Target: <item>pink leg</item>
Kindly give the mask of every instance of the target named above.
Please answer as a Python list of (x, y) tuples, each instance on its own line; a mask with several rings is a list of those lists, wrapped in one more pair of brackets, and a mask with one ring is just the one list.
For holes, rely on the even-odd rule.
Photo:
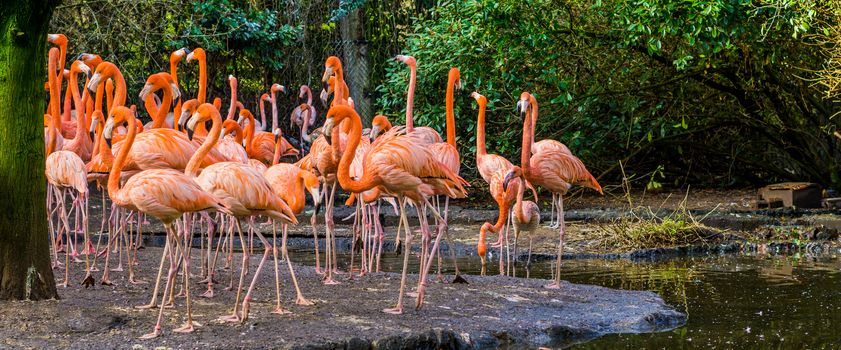
[(563, 199), (562, 195), (558, 195), (558, 205), (559, 211), (558, 218), (560, 229), (558, 251), (556, 261), (554, 281), (550, 284), (543, 287), (551, 289), (560, 289), (560, 275), (561, 261), (563, 254), (564, 245), (565, 225), (565, 220), (563, 212)]
[(222, 317), (219, 319), (228, 322), (240, 322), (240, 317), (238, 313), (238, 309), (241, 295), (241, 291), (244, 283), (245, 275), (247, 274), (248, 268), (249, 256), (247, 247), (245, 243), (244, 237), (241, 230), (241, 226), (238, 217), (235, 221), (236, 226), (240, 239), (242, 243), (243, 256), (241, 269), (240, 280), (237, 290), (234, 307), (233, 313), (231, 315)]
[(403, 268), (401, 279), (401, 283), (398, 296), (397, 305), (393, 308), (383, 310), (383, 312), (393, 314), (403, 314), (403, 296), (405, 288), (408, 266), (408, 262), (411, 251), (411, 242), (413, 234), (408, 224), (408, 221), (405, 214), (405, 201), (402, 197), (398, 197), (401, 215), (401, 221), (405, 227), (404, 257)]
[[(176, 254), (172, 253), (174, 249), (171, 249), (164, 254), (169, 256), (170, 266), (165, 287), (162, 296), (161, 304), (163, 304), (168, 296), (171, 287), (176, 277), (177, 271)], [(162, 306), (159, 310), (158, 318), (154, 327), (153, 332), (141, 336), (140, 339), (151, 339), (160, 336), (161, 332), (161, 323), (162, 321), (164, 308)], [(173, 229), (171, 224), (166, 224), (167, 238), (167, 247), (172, 243), (168, 241), (173, 240), (177, 243), (178, 238), (174, 237)]]
[(248, 290), (243, 300), (242, 309), (242, 315), (241, 322), (248, 320), (249, 308), (249, 304), (251, 300), (253, 290), (255, 286), (260, 273), (270, 253), (275, 250), (274, 245), (269, 243), (265, 238), (260, 231), (256, 231), (256, 234), (261, 242), (264, 246), (264, 253), (258, 266), (253, 277)]

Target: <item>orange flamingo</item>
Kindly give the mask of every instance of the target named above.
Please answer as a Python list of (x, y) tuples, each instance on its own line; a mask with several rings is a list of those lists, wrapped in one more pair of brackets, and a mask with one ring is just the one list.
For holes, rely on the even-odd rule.
[[(460, 171), (460, 157), (456, 145), (455, 117), (454, 108), (454, 89), (461, 89), (460, 70), (454, 67), (449, 70), (447, 88), (445, 100), (446, 110), (446, 126), (447, 138), (446, 142), (431, 143), (430, 148), (438, 161), (446, 166), (454, 174), (458, 175)], [(451, 255), (455, 270), (455, 274), (454, 283), (467, 283), (460, 275), (455, 255), (454, 247), (450, 238), (447, 230), (443, 230), (450, 248)], [(445, 205), (443, 215), (445, 226), (448, 218), (449, 196), (445, 196)], [(439, 259), (438, 272), (438, 279), (442, 280), (440, 260)], [(429, 237), (424, 237), (424, 252), (428, 242)], [(443, 193), (436, 193), (436, 195), (446, 195)], [(438, 202), (436, 197), (436, 207)]]
[[(198, 91), (196, 99), (198, 100), (198, 105), (207, 102), (207, 83), (208, 79), (207, 76), (206, 53), (203, 48), (197, 48), (187, 54), (186, 59), (187, 62), (198, 61), (199, 67), (199, 72)], [(204, 137), (207, 135), (207, 131), (204, 125), (198, 125), (196, 130), (194, 130), (194, 136), (199, 136)], [(221, 105), (221, 99), (220, 101), (220, 107)]]
[(238, 123), (234, 120), (224, 120), (222, 127), (222, 135), (226, 135), (231, 132), (235, 134), (234, 138), (229, 137), (225, 137), (220, 140), (216, 147), (218, 151), (230, 161), (245, 163), (248, 163), (249, 157), (244, 147), (243, 149), (243, 131)]
[(494, 245), (502, 246), (503, 235), (501, 231), (508, 217), (510, 209), (516, 199), (516, 192), (522, 184), (517, 178), (510, 185), (508, 189), (503, 189), (503, 182), (506, 172), (514, 165), (504, 157), (496, 154), (488, 154), (486, 148), (485, 114), (486, 114), (487, 99), (475, 91), (471, 95), (476, 100), (479, 107), (477, 124), (476, 149), (476, 164), (481, 177), (488, 183), (491, 194), (499, 207), (499, 215), (495, 224), (485, 222), (481, 227), (477, 248), (477, 252), (482, 262), (482, 269), (484, 270), (487, 247), (485, 243), (487, 232), (499, 233), (499, 238)]
[[(240, 122), (248, 121), (245, 127), (246, 151), (250, 158), (257, 160), (266, 164), (271, 164), (274, 155), (275, 141), (274, 133), (264, 132), (255, 132), (255, 124), (253, 114), (247, 109), (240, 110)], [(289, 145), (287, 149), (285, 147), (282, 155), (297, 154), (297, 151)], [(278, 138), (284, 147), (289, 144), (282, 138)]]
[(71, 66), (71, 74), (68, 81), (68, 91), (71, 91), (73, 100), (76, 107), (77, 114), (79, 117), (76, 121), (77, 128), (75, 137), (65, 143), (63, 149), (74, 152), (81, 158), (84, 163), (91, 159), (92, 147), (92, 141), (89, 134), (87, 133), (85, 120), (86, 104), (90, 97), (86, 89), (84, 95), (80, 97), (78, 83), (78, 74), (83, 73), (90, 76), (91, 72), (89, 67), (82, 62), (77, 60)]
[[(175, 86), (180, 89), (179, 79), (178, 78), (177, 69), (178, 65), (183, 58), (190, 53), (190, 50), (186, 48), (181, 48), (174, 51), (170, 54), (170, 72), (171, 77), (174, 82)], [(181, 113), (182, 105), (183, 101), (179, 99), (175, 104), (172, 116), (172, 127), (175, 128), (177, 127)]]
[(565, 228), (563, 213), (563, 196), (573, 184), (591, 188), (602, 194), (602, 188), (577, 157), (557, 149), (548, 147), (535, 154), (531, 154), (533, 139), (533, 111), (530, 103), (531, 95), (523, 91), (517, 105), (518, 110), (524, 119), (523, 130), (523, 147), (520, 166), (524, 177), (530, 183), (544, 188), (558, 195), (558, 200), (560, 228), (558, 249), (554, 282), (545, 287), (553, 289), (560, 288), (560, 267), (563, 251)]
[[(70, 226), (68, 222), (68, 214), (64, 206), (67, 188), (77, 192), (72, 204), (71, 211), (76, 211), (75, 230), (83, 232), (85, 252), (83, 252), (87, 264), (90, 244), (87, 228), (87, 199), (88, 189), (84, 162), (76, 153), (66, 150), (54, 151), (56, 143), (55, 139), (58, 133), (54, 121), (50, 121), (49, 132), (51, 137), (48, 143), (46, 152), (48, 156), (46, 160), (45, 174), (52, 192), (55, 196), (54, 200), (59, 209), (59, 216), (60, 222), (54, 236), (59, 237), (63, 234), (67, 235), (68, 246), (73, 249), (78, 240), (70, 238)], [(77, 254), (74, 248), (72, 254), (68, 248), (65, 254), (65, 277), (62, 286), (67, 287), (69, 282), (69, 256)], [(93, 283), (92, 278), (88, 272), (83, 284), (88, 285)]]
[[(322, 82), (325, 86), (325, 88), (322, 92), (322, 101), (326, 104), (328, 89), (328, 87), (332, 87), (335, 96), (333, 103), (335, 105), (347, 105), (348, 103), (349, 93), (347, 85), (344, 80), (343, 69), (341, 61), (337, 56), (330, 56), (325, 62), (325, 70), (322, 78)], [(335, 77), (335, 84), (331, 86), (328, 81), (330, 77)]]
[[(383, 311), (398, 314), (403, 312), (403, 294), (413, 231), (409, 228), (405, 213), (405, 200), (409, 199), (418, 204), (416, 207), (423, 231), (428, 231), (424, 208), (431, 207), (437, 219), (443, 220), (426, 199), (437, 191), (444, 192), (454, 197), (465, 196), (466, 192), (463, 186), (466, 182), (435, 159), (431, 152), (417, 135), (396, 135), (390, 138), (379, 140), (364, 159), (364, 173), (361, 179), (353, 180), (350, 176), (350, 166), (362, 136), (362, 124), (358, 115), (351, 107), (339, 105), (330, 109), (324, 127), (324, 135), (332, 135), (333, 126), (348, 119), (350, 127), (347, 149), (341, 157), (336, 176), (342, 188), (350, 192), (360, 193), (380, 186), (390, 194), (397, 196), (401, 211), (401, 219), (406, 229), (406, 234), (403, 271), (400, 290), (396, 307)], [(422, 304), (425, 282), (418, 288), (418, 309)], [(432, 251), (436, 250), (441, 236), (440, 231)], [(425, 280), (424, 270), (422, 266), (420, 279)], [(331, 136), (327, 141), (333, 141)]]
[[(219, 198), (231, 212), (237, 220), (235, 221), (241, 242), (245, 242), (240, 226), (239, 221), (243, 218), (255, 215), (263, 215), (284, 223), (297, 223), (294, 214), (286, 203), (272, 191), (272, 187), (263, 176), (250, 166), (242, 163), (232, 162), (220, 162), (206, 168), (196, 177), (196, 181), (203, 189)], [(241, 318), (238, 312), (240, 296), (248, 266), (248, 249), (243, 249), (243, 259), (239, 285), (233, 314), (221, 319), (232, 322), (244, 321), (248, 318), (249, 304), (254, 286), (265, 261), (275, 247), (268, 242), (258, 230), (253, 230), (253, 225), (250, 225), (249, 234), (256, 233), (265, 248), (265, 252), (252, 280), (251, 284), (243, 300)], [(190, 119), (187, 125), (188, 135), (191, 135), (196, 125), (209, 120), (213, 120), (213, 127), (204, 145), (214, 145), (220, 137), (222, 125), (221, 116), (216, 108), (209, 104), (202, 104)], [(187, 175), (195, 177), (198, 172), (198, 163), (194, 162), (187, 168)], [(202, 148), (203, 155), (209, 152), (210, 148)]]
[[(277, 163), (265, 171), (264, 176), (272, 187), (273, 191), (287, 203), (294, 214), (299, 214), (303, 211), (305, 203), (305, 190), (310, 192), (315, 206), (318, 206), (320, 197), (319, 190), (319, 183), (317, 177), (310, 172), (290, 164), (282, 163)], [(290, 258), (287, 252), (287, 231), (288, 225), (284, 223), (282, 229), (281, 252), (287, 263), (296, 293), (296, 305), (312, 305), (312, 303), (304, 297), (300, 290)], [(275, 313), (285, 313), (280, 301), (280, 290), (277, 251), (274, 249), (274, 256), (276, 287), (276, 304)], [(275, 227), (273, 222), (273, 241), (277, 241)]]
[[(531, 107), (532, 121), (532, 154), (551, 149), (570, 155), (572, 154), (568, 147), (559, 141), (548, 139), (535, 142), (534, 139), (534, 134), (538, 116), (538, 105), (535, 97), (531, 94), (529, 94), (529, 106)], [(560, 223), (558, 216), (557, 207), (558, 195), (553, 193), (552, 197), (549, 228), (558, 228)]]
[[(163, 223), (167, 234), (167, 245), (174, 241), (176, 245), (175, 249), (164, 249), (169, 252), (170, 267), (163, 297), (168, 296), (169, 289), (177, 271), (176, 250), (182, 253), (181, 260), (189, 272), (189, 257), (184, 255), (185, 251), (181, 247), (181, 236), (173, 222), (185, 213), (208, 210), (228, 212), (220, 200), (205, 191), (189, 176), (180, 171), (169, 169), (158, 169), (142, 171), (133, 176), (120, 188), (120, 175), (137, 135), (136, 119), (130, 110), (123, 106), (117, 106), (112, 111), (112, 115), (106, 123), (103, 133), (105, 143), (110, 143), (114, 127), (124, 122), (128, 123), (128, 133), (125, 146), (118, 153), (108, 180), (108, 193), (113, 203), (125, 209), (142, 212), (155, 217)], [(187, 321), (185, 325), (174, 330), (176, 332), (193, 332), (191, 301), (188, 282), (187, 287)], [(145, 339), (157, 337), (161, 334), (161, 324), (164, 308), (161, 306), (154, 330), (140, 338)], [(205, 152), (197, 152), (195, 156), (200, 156)]]
[[(173, 78), (170, 73), (162, 72), (150, 75), (139, 95), (140, 99), (144, 101), (148, 112), (152, 118), (152, 122), (146, 126), (146, 129), (155, 129), (165, 127), (172, 128), (172, 124), (168, 125), (166, 124), (174, 122), (167, 119), (170, 114), (169, 107), (173, 104), (173, 100), (177, 100), (180, 105), (180, 91), (175, 83)], [(164, 90), (163, 99), (159, 105), (156, 105), (153, 100), (148, 98), (150, 95), (154, 96), (155, 92), (159, 90)]]
[(433, 129), (429, 127), (419, 127), (415, 128), (413, 122), (413, 105), (416, 82), (417, 68), (417, 63), (415, 58), (411, 56), (399, 55), (395, 57), (396, 60), (405, 64), (410, 67), (410, 77), (407, 95), (406, 110), (406, 132), (411, 133), (415, 132), (419, 133), (427, 144), (441, 143), (442, 141), (441, 136)]

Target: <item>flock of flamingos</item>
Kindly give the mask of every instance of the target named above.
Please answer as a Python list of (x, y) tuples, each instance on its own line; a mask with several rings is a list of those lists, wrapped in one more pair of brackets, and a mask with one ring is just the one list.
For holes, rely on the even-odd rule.
[[(230, 106), (225, 120), (221, 115), (221, 98), (208, 102), (205, 50), (179, 48), (170, 55), (170, 72), (151, 74), (139, 96), (153, 121), (145, 126), (138, 122), (135, 105), (126, 106), (126, 82), (118, 67), (94, 54), (81, 54), (65, 69), (68, 39), (63, 34), (51, 34), (48, 67), (49, 106), (44, 116), (49, 217), (54, 267), (64, 266), (64, 287), (68, 286), (70, 260), (86, 265), (85, 287), (95, 284), (91, 272), (96, 270), (96, 259), (105, 256), (101, 283), (110, 284), (109, 271), (122, 270), (122, 251), (128, 255), (129, 283), (144, 283), (133, 276), (138, 247), (142, 245), (142, 225), (147, 214), (163, 222), (167, 235), (150, 304), (140, 308), (156, 308), (165, 261), (170, 261), (159, 305), (171, 304), (175, 288), (181, 279), (181, 293), (186, 296), (187, 322), (173, 332), (193, 332), (189, 271), (194, 228), (201, 232), (200, 265), (207, 288), (204, 297), (212, 297), (219, 252), (230, 265), (236, 241), (240, 242), (243, 256), (233, 313), (222, 319), (239, 323), (249, 316), (249, 301), (264, 263), (273, 254), (277, 295), (276, 313), (289, 313), (280, 304), (278, 254), (286, 261), (297, 293), (296, 304), (312, 304), (302, 294), (286, 251), (287, 225), (299, 223), (295, 215), (303, 213), (307, 191), (316, 205), (325, 205), (325, 266), (320, 266), (316, 209), (311, 217), (317, 269), (325, 284), (337, 284), (333, 277), (337, 270), (333, 215), (335, 193), (338, 187), (352, 195), (346, 205), (357, 204), (354, 233), (362, 243), (360, 274), (378, 269), (385, 235), (379, 217), (380, 201), (389, 201), (401, 214), (395, 240), (399, 243), (401, 227), (404, 234), (403, 272), (396, 306), (382, 311), (397, 314), (403, 313), (403, 300), (413, 235), (405, 212), (407, 204), (416, 208), (421, 235), (419, 282), (415, 290), (417, 309), (422, 306), (428, 274), (443, 237), (448, 239), (447, 218), (449, 199), (467, 197), (467, 182), (459, 176), (460, 158), (455, 145), (454, 89), (462, 87), (457, 67), (450, 69), (446, 94), (446, 143), (432, 127), (414, 127), (412, 117), (417, 61), (409, 55), (395, 57), (411, 69), (405, 126), (392, 126), (384, 115), (374, 117), (371, 129), (364, 129), (344, 81), (342, 65), (338, 57), (329, 57), (324, 64), (322, 102), (334, 96), (322, 128), (308, 132), (316, 117), (310, 89), (302, 85), (299, 98), (309, 97), (290, 116), (292, 126), (300, 129), (301, 139), (311, 146), (304, 156), (285, 139), (278, 124), (276, 94), (286, 89), (277, 83), (259, 99), (262, 122), (236, 100), (237, 78), (228, 76), (231, 87)], [(485, 145), (485, 97), (473, 91), (478, 107), (476, 164), (499, 207), (498, 221), (481, 225), (477, 254), (485, 261), (487, 232), (500, 233), (495, 248), (507, 243), (506, 220), (515, 231), (515, 241), (521, 231), (532, 231), (540, 221), (537, 204), (523, 199), (526, 187), (539, 186), (553, 194), (553, 226), (559, 228), (558, 258), (552, 283), (547, 288), (560, 287), (559, 266), (564, 244), (563, 196), (573, 184), (601, 191), (601, 186), (564, 144), (553, 140), (533, 141), (538, 112), (537, 100), (527, 92), (522, 93), (516, 107), (523, 119), (522, 164), (515, 166), (503, 156), (487, 153)], [(94, 246), (88, 230), (88, 182), (107, 187), (112, 206), (107, 217), (104, 191), (101, 236), (108, 229), (106, 247)], [(187, 62), (199, 61), (198, 95), (188, 101), (179, 90), (177, 66), (184, 56)], [(245, 295), (241, 295), (256, 235), (265, 250)], [(272, 221), (272, 240), (255, 227), (255, 217), (263, 216)], [(156, 326), (144, 339), (160, 336), (164, 306), (159, 308)], [(272, 102), (272, 129), (268, 132), (263, 102)], [(109, 269), (111, 251), (119, 252), (119, 269)], [(282, 225), (281, 248), (277, 248), (276, 222)], [(78, 75), (85, 74), (85, 83), (80, 95)], [(244, 219), (248, 221), (247, 240), (240, 226)], [(435, 235), (430, 228), (428, 214), (434, 219)], [(294, 164), (279, 162), (283, 159), (298, 159)], [(82, 248), (78, 247), (78, 233), (83, 234)], [(457, 267), (454, 281), (463, 281)], [(229, 288), (233, 288), (233, 265), (231, 269)], [(65, 79), (63, 107), (61, 94)], [(63, 264), (58, 254), (65, 252)]]

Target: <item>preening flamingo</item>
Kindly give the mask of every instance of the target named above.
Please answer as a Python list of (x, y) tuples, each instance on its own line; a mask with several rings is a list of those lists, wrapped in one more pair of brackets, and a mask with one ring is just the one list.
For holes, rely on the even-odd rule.
[[(110, 143), (114, 127), (124, 122), (128, 124), (128, 132), (124, 147), (119, 150), (108, 180), (108, 193), (113, 203), (125, 209), (142, 212), (155, 217), (163, 223), (167, 234), (167, 245), (175, 243), (174, 249), (164, 249), (169, 252), (170, 266), (163, 298), (167, 297), (171, 285), (177, 271), (178, 261), (175, 252), (180, 251), (182, 255), (180, 259), (189, 272), (190, 259), (185, 254), (186, 250), (181, 248), (181, 235), (172, 223), (186, 213), (207, 210), (229, 212), (220, 200), (202, 189), (193, 179), (182, 172), (171, 169), (158, 169), (142, 171), (133, 176), (120, 187), (120, 174), (137, 135), (136, 119), (128, 107), (116, 106), (103, 131), (105, 143)], [(188, 282), (187, 287), (187, 321), (185, 325), (174, 330), (176, 332), (193, 332), (191, 301)], [(161, 335), (161, 324), (164, 308), (161, 306), (155, 327), (152, 333), (144, 335), (143, 339), (153, 338)]]
[(556, 148), (547, 147), (532, 155), (533, 131), (533, 108), (530, 103), (531, 95), (523, 91), (516, 107), (524, 119), (521, 164), (522, 174), (528, 182), (534, 185), (540, 186), (559, 196), (558, 200), (560, 228), (558, 250), (554, 282), (545, 287), (555, 289), (560, 287), (560, 267), (563, 251), (565, 228), (563, 213), (563, 196), (573, 184), (591, 188), (602, 194), (601, 187), (582, 162), (576, 157)]
[[(296, 218), (287, 204), (272, 191), (272, 187), (262, 175), (249, 165), (236, 162), (220, 162), (206, 168), (196, 178), (196, 182), (205, 190), (220, 199), (230, 211), (235, 218), (240, 242), (245, 242), (239, 221), (243, 218), (255, 215), (263, 215), (284, 223), (297, 223)], [(260, 272), (265, 261), (274, 248), (263, 236), (259, 230), (254, 231), (252, 226), (249, 231), (256, 234), (265, 247), (265, 252), (252, 280), (251, 284), (243, 300), (241, 318), (238, 312), (240, 294), (248, 267), (248, 249), (243, 249), (243, 258), (239, 284), (233, 314), (222, 319), (229, 321), (244, 321), (248, 318), (249, 306), (252, 292)], [(187, 129), (190, 136), (196, 125), (209, 120), (213, 120), (213, 127), (204, 145), (214, 145), (220, 137), (222, 126), (221, 116), (216, 108), (209, 104), (202, 104), (193, 115), (187, 124)], [(198, 163), (194, 162), (187, 168), (187, 175), (196, 176), (198, 169)], [(203, 149), (204, 153), (208, 153), (209, 149)]]
[(243, 131), (238, 123), (234, 120), (224, 120), (222, 127), (222, 136), (228, 135), (231, 131), (235, 135), (233, 138), (229, 137), (223, 137), (216, 146), (217, 150), (230, 161), (245, 163), (248, 163), (248, 155), (243, 145)]
[[(350, 166), (362, 136), (362, 126), (360, 116), (349, 106), (338, 105), (329, 110), (324, 127), (324, 135), (332, 135), (333, 127), (345, 120), (349, 121), (348, 145), (340, 160), (336, 176), (343, 189), (350, 192), (360, 193), (379, 186), (391, 194), (397, 196), (401, 209), (401, 219), (406, 229), (406, 236), (404, 252), (404, 265), (400, 290), (396, 307), (384, 311), (398, 314), (403, 312), (403, 294), (410, 252), (412, 233), (405, 215), (405, 200), (409, 199), (418, 204), (417, 208), (423, 231), (428, 231), (424, 209), (428, 206), (439, 220), (443, 220), (429, 203), (427, 198), (437, 192), (445, 192), (454, 197), (462, 197), (466, 195), (464, 187), (465, 181), (456, 175), (435, 159), (431, 152), (416, 134), (396, 135), (390, 138), (379, 140), (364, 159), (364, 173), (361, 179), (353, 180), (350, 176)], [(422, 305), (425, 283), (421, 283), (418, 293), (418, 308)], [(436, 251), (441, 235), (440, 231), (432, 251)], [(423, 272), (428, 269), (421, 267), (421, 280), (425, 281), (426, 277)], [(337, 141), (328, 136), (327, 141)], [(439, 230), (445, 227), (439, 225)]]

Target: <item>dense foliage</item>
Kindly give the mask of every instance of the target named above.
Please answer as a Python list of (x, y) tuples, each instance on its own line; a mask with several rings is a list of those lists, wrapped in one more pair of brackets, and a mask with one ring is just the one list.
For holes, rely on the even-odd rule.
[[(839, 125), (831, 117), (839, 105), (823, 97), (807, 78), (824, 66), (823, 49), (810, 35), (810, 23), (822, 23), (825, 29), (838, 22), (818, 3), (799, 1), (759, 3), (748, 0), (683, 1), (679, 0), (635, 0), (569, 1), (560, 6), (556, 1), (469, 1), (444, 4), (416, 24), (404, 50), (419, 59), (418, 123), (443, 126), (443, 80), (449, 65), (461, 67), (466, 85), (483, 93), (492, 101), (489, 148), (515, 158), (519, 134), (517, 117), (512, 113), (515, 98), (523, 89), (536, 94), (542, 106), (537, 138), (555, 138), (568, 144), (597, 174), (618, 170), (619, 161), (639, 175), (657, 172), (657, 176), (637, 176), (643, 182), (666, 181), (677, 186), (689, 183), (722, 185), (795, 179), (838, 183), (838, 141), (830, 135)], [(400, 108), (407, 77), (406, 69), (395, 64), (389, 69), (381, 103), (385, 111)], [(458, 121), (462, 137), (473, 140), (474, 111), (464, 108), (469, 102), (463, 97)], [(462, 151), (473, 152), (473, 144)]]
[[(644, 184), (729, 186), (792, 179), (839, 185), (840, 140), (831, 135), (837, 130), (837, 68), (831, 67), (839, 49), (839, 7), (836, 1), (790, 0), (511, 0), (403, 1), (355, 0), (302, 2), (214, 0), (193, 3), (177, 0), (99, 2), (71, 0), (57, 14), (53, 27), (71, 37), (71, 52), (93, 51), (119, 63), (136, 90), (149, 73), (164, 69), (169, 52), (177, 47), (201, 45), (210, 51), (212, 97), (225, 93), (225, 75), (236, 74), (250, 97), (277, 82), (293, 87), (306, 82), (318, 87), (323, 58), (331, 54), (344, 55), (348, 45), (364, 45), (369, 67), (363, 73), (370, 90), (360, 94), (375, 101), (374, 110), (402, 120), (409, 69), (389, 59), (399, 52), (416, 56), (419, 70), (415, 109), (416, 123), (444, 130), (444, 95), (447, 71), (452, 66), (460, 67), (465, 90), (456, 96), (458, 133), (466, 177), (474, 178), (475, 103), (468, 94), (476, 90), (489, 98), (488, 129), (489, 150), (517, 160), (521, 123), (513, 108), (521, 90), (537, 95), (541, 112), (537, 132), (538, 139), (553, 138), (565, 143), (586, 162), (595, 175), (618, 180), (621, 161), (628, 176)], [(344, 40), (340, 31), (354, 13), (359, 16), (364, 40)], [(348, 73), (351, 90), (360, 76)]]

